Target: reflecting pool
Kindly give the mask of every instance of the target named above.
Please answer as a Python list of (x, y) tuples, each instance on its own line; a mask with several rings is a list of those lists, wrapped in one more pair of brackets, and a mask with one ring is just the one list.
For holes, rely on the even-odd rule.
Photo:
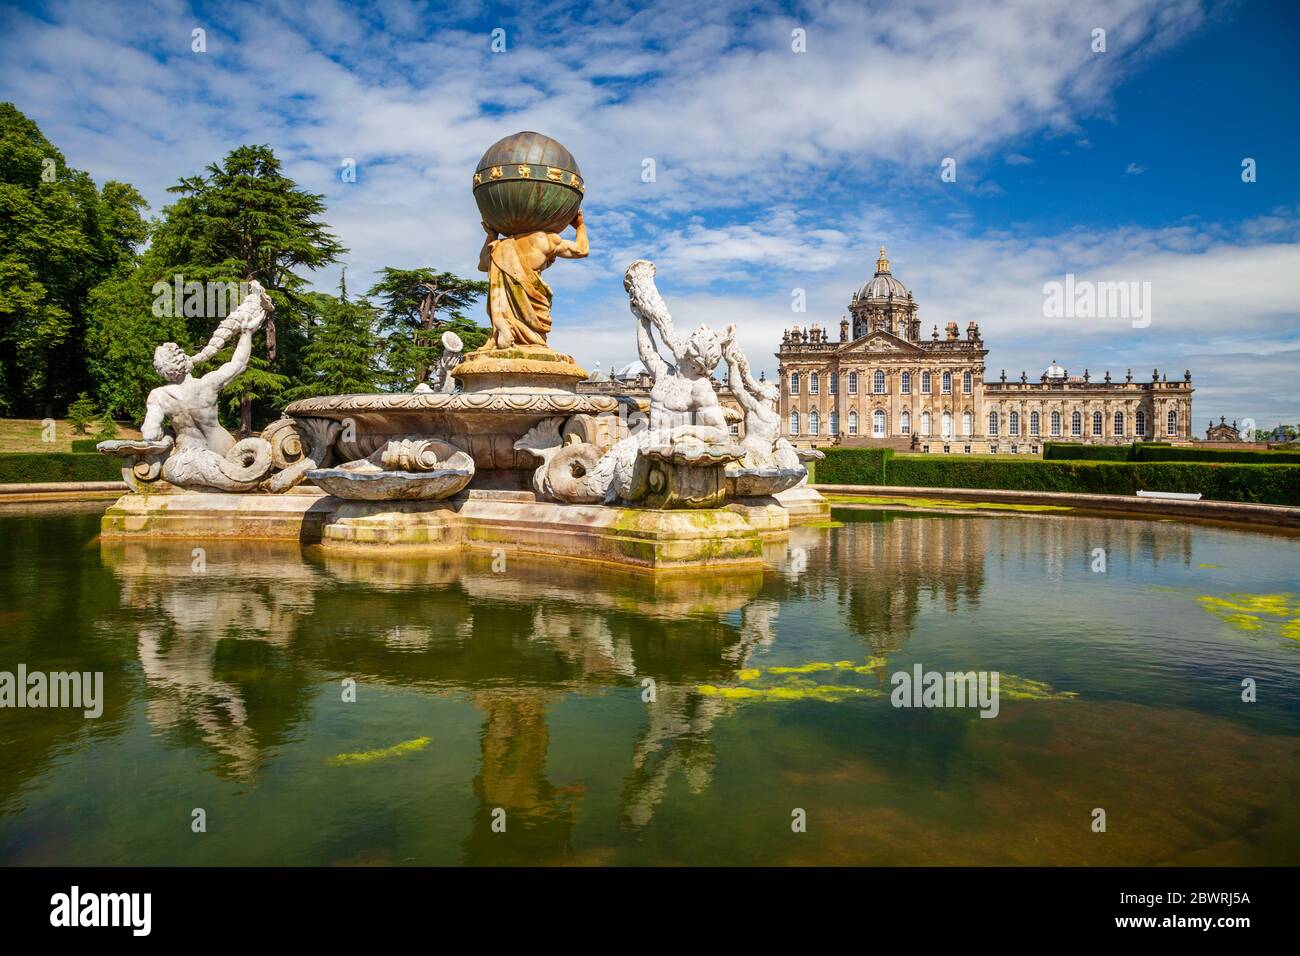
[[(97, 540), (100, 505), (0, 514), (0, 670), (103, 672), (103, 716), (91, 720), (75, 709), (0, 709), (0, 861), (9, 864), (1300, 864), (1300, 538), (1183, 523), (1036, 514), (985, 516), (837, 510), (830, 527), (798, 529), (771, 552), (768, 571), (648, 577), (558, 561), (515, 558), (340, 559), (294, 545), (250, 542), (122, 543)], [(919, 665), (938, 672), (998, 671), (1003, 689), (996, 719), (967, 708), (894, 708), (890, 675)], [(1105, 810), (1106, 832), (1094, 832), (1095, 809)], [(1253, 682), (1255, 702), (1243, 702), (1243, 681)]]

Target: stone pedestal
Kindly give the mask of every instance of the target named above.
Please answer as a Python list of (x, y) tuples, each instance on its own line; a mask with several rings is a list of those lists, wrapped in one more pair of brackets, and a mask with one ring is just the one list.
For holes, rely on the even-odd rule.
[(790, 525), (813, 523), (829, 520), (831, 509), (829, 502), (817, 491), (804, 483), (778, 493), (774, 497), (777, 503), (787, 511)]

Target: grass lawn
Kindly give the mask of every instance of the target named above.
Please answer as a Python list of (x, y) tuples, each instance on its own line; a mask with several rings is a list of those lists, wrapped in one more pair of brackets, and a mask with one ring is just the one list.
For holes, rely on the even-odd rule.
[[(20, 419), (0, 418), (0, 453), (17, 453), (70, 452), (72, 439), (95, 438), (100, 426), (97, 421), (87, 426), (87, 435), (74, 434), (71, 426), (64, 420), (55, 419), (55, 442), (42, 441), (43, 419)], [(141, 438), (138, 429), (118, 423), (119, 438)]]

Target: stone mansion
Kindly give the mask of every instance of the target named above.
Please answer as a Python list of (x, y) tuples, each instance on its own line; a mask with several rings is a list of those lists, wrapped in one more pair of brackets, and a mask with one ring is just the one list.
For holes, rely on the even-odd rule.
[(917, 303), (906, 287), (892, 275), (883, 246), (873, 276), (853, 295), (835, 341), (823, 327), (793, 328), (784, 332), (779, 352), (780, 410), (785, 432), (795, 446), (879, 446), (935, 453), (1039, 453), (1045, 440), (1115, 445), (1135, 440), (1191, 441), (1191, 371), (1171, 383), (1156, 370), (1149, 381), (1135, 381), (1131, 369), (1124, 378), (1073, 376), (1054, 362), (1033, 382), (1022, 372), (1018, 380), (1008, 380), (1004, 370), (997, 381), (985, 381), (985, 346), (977, 324), (969, 322), (963, 338), (956, 322), (949, 322), (943, 335), (936, 325), (928, 338), (922, 335)]

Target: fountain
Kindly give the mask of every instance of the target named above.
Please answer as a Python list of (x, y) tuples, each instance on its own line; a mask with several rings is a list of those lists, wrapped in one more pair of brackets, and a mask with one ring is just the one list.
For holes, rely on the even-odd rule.
[[(537, 133), (518, 133), (488, 148), (472, 179), (486, 234), (478, 267), (490, 277), (487, 310), (493, 332), (482, 348), (462, 356), (458, 338), (445, 336), (436, 389), (424, 384), (412, 392), (329, 396), (296, 401), (258, 437), (237, 442), (216, 421), (219, 389), (247, 366), (253, 334), (273, 306), (255, 281), (243, 303), (221, 325), (204, 351), (191, 358), (172, 342), (157, 349), (154, 365), (168, 384), (151, 392), (141, 440), (102, 442), (99, 450), (123, 459), (123, 476), (132, 490), (105, 513), (102, 533), (109, 537), (230, 537), (287, 538), (321, 546), (326, 552), (426, 552), (439, 549), (516, 550), (660, 570), (703, 565), (762, 565), (763, 541), (786, 534), (791, 523), (822, 518), (829, 506), (806, 482), (805, 457), (780, 436), (772, 387), (753, 378), (732, 326), (718, 332), (705, 325), (680, 336), (654, 283), (655, 265), (642, 259), (630, 264), (624, 277), (641, 360), (653, 378), (648, 414), (633, 396), (579, 394), (575, 386), (588, 376), (571, 358), (549, 347), (552, 291), (540, 274), (557, 260), (586, 258), (590, 244), (580, 207), (585, 189), (576, 161), (562, 145)], [(744, 416), (720, 406), (710, 376), (724, 362)], [(190, 369), (220, 349), (237, 330), (241, 336), (230, 362), (196, 380)]]

